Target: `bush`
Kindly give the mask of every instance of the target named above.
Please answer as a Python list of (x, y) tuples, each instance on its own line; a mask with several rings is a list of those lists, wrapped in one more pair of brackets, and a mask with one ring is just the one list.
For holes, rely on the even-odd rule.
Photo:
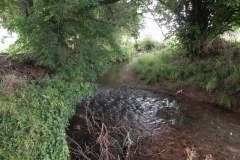
[(61, 79), (57, 76), (49, 78), (49, 77), (39, 80), (32, 81), (27, 87), (17, 89), (7, 94), (7, 95), (0, 92), (1, 96), (0, 107), (0, 126), (1, 130), (0, 135), (0, 159), (13, 159), (17, 160), (24, 159), (52, 159), (65, 160), (69, 158), (69, 151), (66, 140), (65, 128), (67, 128), (69, 119), (74, 113), (76, 103), (81, 101), (81, 99), (91, 93), (91, 86), (89, 83), (67, 82)]
[[(122, 49), (121, 53), (115, 53), (113, 52), (111, 56), (112, 57), (110, 57), (113, 62), (120, 61), (124, 61), (129, 60), (132, 56), (132, 55), (134, 52), (134, 47), (132, 43), (131, 42), (127, 42), (123, 43), (123, 41), (120, 45), (121, 47), (121, 51)], [(111, 58), (114, 57), (115, 57), (115, 59)]]
[(148, 52), (152, 50), (157, 46), (159, 42), (158, 43), (155, 39), (154, 41), (151, 37), (147, 37), (142, 40), (143, 41), (138, 42), (137, 50), (146, 51)]

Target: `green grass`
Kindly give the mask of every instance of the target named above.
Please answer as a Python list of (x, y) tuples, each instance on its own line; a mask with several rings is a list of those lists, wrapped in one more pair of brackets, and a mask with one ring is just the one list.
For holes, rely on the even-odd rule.
[[(179, 87), (183, 88), (187, 87), (189, 83), (199, 86), (209, 92), (216, 92), (219, 96), (219, 103), (223, 105), (229, 105), (229, 101), (227, 100), (226, 95), (232, 94), (240, 98), (240, 45), (234, 44), (230, 44), (225, 48), (217, 55), (206, 57), (203, 59), (199, 59), (192, 61), (184, 56), (184, 51), (176, 47), (174, 48), (167, 47), (159, 50), (155, 49), (150, 53), (145, 54), (141, 56), (132, 64), (132, 68), (133, 72), (137, 75), (140, 80), (143, 80), (147, 83), (152, 83), (164, 81), (169, 81), (178, 83)], [(223, 97), (223, 93), (226, 94)]]
[(180, 61), (176, 61), (174, 56), (175, 54), (174, 49), (169, 48), (165, 48), (160, 51), (155, 51), (151, 53), (143, 55), (132, 65), (132, 69), (138, 76), (141, 80), (145, 80), (148, 83), (153, 83), (165, 80), (173, 81), (173, 82), (181, 79), (182, 74), (182, 67), (175, 66)]

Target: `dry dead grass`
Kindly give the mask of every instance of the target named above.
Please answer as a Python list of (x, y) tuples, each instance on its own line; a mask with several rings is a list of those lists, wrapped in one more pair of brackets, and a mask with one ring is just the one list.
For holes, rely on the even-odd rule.
[(14, 75), (18, 77), (25, 77), (30, 79), (34, 79), (43, 77), (50, 74), (54, 74), (53, 71), (50, 70), (45, 68), (42, 68), (34, 66), (34, 63), (31, 62), (31, 60), (28, 60), (21, 62), (16, 61), (12, 59), (5, 54), (1, 54), (0, 52), (0, 75), (10, 75), (8, 74)]
[(12, 74), (7, 74), (9, 75), (4, 76), (1, 81), (1, 86), (3, 93), (6, 93), (11, 91), (19, 87), (23, 87), (26, 86), (26, 82), (23, 79)]
[(205, 42), (203, 50), (204, 52), (204, 54), (209, 55), (214, 55), (219, 54), (222, 49), (225, 48), (231, 44), (222, 38), (218, 37), (215, 38), (210, 40), (209, 40)]

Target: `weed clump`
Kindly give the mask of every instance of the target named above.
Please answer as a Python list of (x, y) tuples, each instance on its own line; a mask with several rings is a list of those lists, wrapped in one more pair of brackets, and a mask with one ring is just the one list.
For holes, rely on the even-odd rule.
[(4, 76), (1, 81), (1, 84), (2, 92), (5, 93), (12, 91), (18, 87), (22, 87), (26, 86), (26, 84), (24, 80), (23, 79), (12, 74), (11, 74)]
[(211, 39), (209, 40), (204, 43), (204, 47), (203, 49), (204, 55), (208, 56), (211, 55), (219, 55), (222, 49), (223, 49), (230, 45), (231, 44), (222, 38), (218, 37), (217, 37), (213, 39)]

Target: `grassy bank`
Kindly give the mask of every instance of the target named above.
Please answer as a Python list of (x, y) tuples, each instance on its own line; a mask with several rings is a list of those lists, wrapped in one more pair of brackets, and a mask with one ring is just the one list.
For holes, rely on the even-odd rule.
[[(7, 55), (0, 55), (0, 75), (0, 131), (0, 159), (18, 160), (23, 159), (49, 159), (64, 160), (69, 159), (70, 155), (65, 132), (69, 124), (69, 120), (75, 112), (75, 108), (76, 104), (81, 102), (83, 98), (93, 95), (93, 90), (94, 86), (92, 83), (84, 82), (81, 74), (74, 76), (74, 79), (69, 77), (64, 79), (63, 72), (54, 72), (47, 69), (40, 68), (29, 64), (28, 60), (24, 60), (27, 62), (15, 62), (8, 58)], [(122, 61), (128, 59), (132, 53), (133, 45), (126, 42), (121, 44), (122, 50), (123, 51), (118, 54), (114, 52), (108, 57), (108, 61), (113, 62)], [(21, 59), (21, 57), (16, 56), (15, 59)], [(34, 76), (42, 74), (40, 76)]]
[(200, 87), (206, 90), (206, 92), (216, 93), (218, 96), (218, 103), (229, 109), (235, 109), (239, 107), (240, 91), (240, 48), (239, 43), (233, 43), (227, 42), (221, 39), (216, 39), (218, 42), (218, 47), (215, 41), (207, 47), (209, 55), (205, 57), (199, 57), (190, 59), (185, 56), (184, 50), (177, 46), (171, 47), (166, 43), (161, 46), (166, 46), (162, 48), (151, 49), (151, 52), (146, 52), (143, 56), (139, 57), (137, 61), (132, 65), (132, 69), (139, 79), (144, 81), (147, 83), (154, 83), (163, 81), (167, 81), (176, 82), (180, 88), (185, 89), (188, 85), (192, 84), (196, 86)]
[[(66, 139), (65, 131), (68, 125), (68, 120), (74, 113), (76, 103), (81, 101), (81, 99), (91, 93), (91, 87), (89, 83), (70, 83), (62, 80), (57, 77), (49, 77), (33, 80), (31, 80), (27, 86), (24, 80), (12, 75), (8, 76), (2, 77), (2, 81), (0, 93), (1, 98), (0, 107), (0, 126), (1, 130), (0, 137), (0, 159), (47, 159), (59, 159), (65, 160), (69, 158), (69, 151)], [(8, 78), (8, 82), (4, 80)], [(13, 83), (8, 83), (10, 81)]]

